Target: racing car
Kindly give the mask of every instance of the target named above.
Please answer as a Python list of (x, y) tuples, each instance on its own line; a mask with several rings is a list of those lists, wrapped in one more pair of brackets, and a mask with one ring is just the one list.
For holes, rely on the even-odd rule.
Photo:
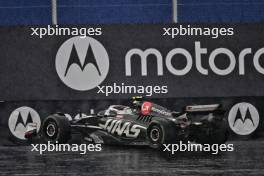
[(111, 105), (106, 109), (95, 115), (82, 116), (82, 118), (70, 120), (66, 117), (64, 113), (58, 113), (50, 115), (44, 120), (39, 134), (36, 133), (36, 129), (32, 124), (25, 134), (26, 138), (30, 139), (35, 136), (40, 136), (46, 141), (65, 143), (71, 139), (72, 134), (77, 132), (80, 133), (85, 140), (94, 143), (116, 143), (124, 145), (128, 144), (144, 142), (153, 148), (160, 148), (167, 143), (175, 143), (181, 141), (191, 141), (202, 144), (220, 144), (225, 143), (228, 137), (228, 130), (226, 120), (224, 117), (225, 112), (221, 108), (220, 104), (200, 105), (185, 106), (181, 112), (170, 111), (166, 108), (152, 102), (146, 101), (141, 97), (132, 97), (132, 107), (121, 105)]

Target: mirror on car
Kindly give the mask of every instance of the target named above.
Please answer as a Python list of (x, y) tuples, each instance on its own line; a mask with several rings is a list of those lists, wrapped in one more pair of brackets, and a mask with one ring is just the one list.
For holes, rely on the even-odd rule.
[(109, 111), (107, 115), (107, 117), (113, 117), (117, 115), (117, 112), (115, 111)]

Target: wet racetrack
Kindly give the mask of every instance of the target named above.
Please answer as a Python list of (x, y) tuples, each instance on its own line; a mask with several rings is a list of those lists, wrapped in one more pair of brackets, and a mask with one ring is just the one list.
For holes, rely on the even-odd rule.
[(144, 146), (137, 147), (133, 146), (122, 147), (104, 146), (102, 152), (89, 152), (85, 155), (81, 155), (76, 152), (50, 152), (40, 156), (39, 153), (29, 151), (33, 148), (29, 146), (11, 147), (0, 147), (1, 154), (0, 155), (0, 175), (80, 175), (105, 175), (103, 176), (117, 175), (123, 176), (132, 175), (204, 175), (264, 175), (264, 166), (263, 162), (264, 150), (264, 141), (230, 141), (234, 144), (235, 152), (226, 152), (216, 155), (200, 152), (193, 152), (189, 153), (185, 152), (179, 153), (172, 156), (152, 150)]

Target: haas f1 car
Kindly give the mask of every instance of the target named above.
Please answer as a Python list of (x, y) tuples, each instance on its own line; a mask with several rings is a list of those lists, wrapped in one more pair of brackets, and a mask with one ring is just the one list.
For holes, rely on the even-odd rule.
[(37, 135), (47, 141), (65, 143), (70, 140), (72, 134), (77, 132), (82, 135), (85, 140), (90, 142), (97, 143), (133, 144), (142, 142), (147, 144), (153, 148), (160, 148), (163, 144), (170, 143), (175, 143), (181, 141), (191, 141), (202, 144), (221, 144), (226, 142), (228, 135), (227, 123), (224, 117), (224, 111), (220, 109), (220, 104), (202, 105), (186, 106), (182, 112), (177, 112), (171, 111), (159, 105), (147, 101), (143, 101), (142, 97), (133, 97), (133, 107), (131, 107), (120, 105), (111, 105), (106, 110), (102, 111), (95, 115), (85, 116), (79, 119), (70, 120), (62, 113), (58, 113), (48, 116), (43, 123), (39, 134), (36, 134), (36, 129), (32, 124), (25, 134), (25, 138), (31, 138)]

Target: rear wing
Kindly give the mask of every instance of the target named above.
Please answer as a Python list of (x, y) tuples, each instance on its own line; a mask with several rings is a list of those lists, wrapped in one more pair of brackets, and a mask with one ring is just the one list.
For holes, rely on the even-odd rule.
[(215, 111), (220, 109), (221, 105), (219, 104), (212, 104), (208, 105), (190, 105), (185, 107), (185, 111), (188, 112), (202, 112)]

